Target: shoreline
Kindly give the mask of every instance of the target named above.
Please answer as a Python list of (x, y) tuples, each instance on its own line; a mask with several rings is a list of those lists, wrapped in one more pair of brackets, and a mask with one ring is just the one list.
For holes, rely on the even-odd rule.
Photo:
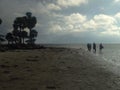
[(106, 64), (108, 62), (102, 63), (101, 58), (99, 58), (95, 56), (81, 48), (81, 49), (60, 48), (45, 48), (45, 49), (25, 50), (21, 50), (11, 51), (1, 52), (0, 55), (1, 59), (0, 60), (0, 76), (1, 74), (0, 81), (0, 89), (3, 90), (116, 90), (120, 89), (120, 74), (116, 74), (110, 70), (109, 70), (110, 64)]

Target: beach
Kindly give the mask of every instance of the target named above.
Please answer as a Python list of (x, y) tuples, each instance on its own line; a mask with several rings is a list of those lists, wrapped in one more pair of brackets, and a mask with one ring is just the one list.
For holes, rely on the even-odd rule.
[(112, 68), (112, 64), (108, 64), (107, 62), (103, 62), (102, 58), (100, 58), (92, 53), (89, 52), (81, 48), (80, 49), (64, 48), (57, 48), (51, 47), (53, 48), (48, 48), (29, 50), (11, 50), (3, 52), (0, 52), (0, 90), (120, 90), (120, 76), (118, 68), (115, 72), (116, 68)]

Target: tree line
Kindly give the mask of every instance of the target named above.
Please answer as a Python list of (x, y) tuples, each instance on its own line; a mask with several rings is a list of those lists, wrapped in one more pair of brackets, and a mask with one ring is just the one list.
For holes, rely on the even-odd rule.
[[(4, 37), (4, 35), (0, 35), (0, 42), (2, 42), (6, 40), (8, 41), (8, 45), (12, 45), (10, 44), (14, 45), (13, 44), (17, 45), (21, 45), (27, 43), (27, 44), (31, 44), (31, 45), (35, 44), (36, 38), (38, 34), (38, 32), (34, 29), (33, 29), (35, 26), (37, 22), (37, 20), (35, 16), (34, 15), (33, 17), (31, 12), (27, 12), (25, 16), (20, 17), (16, 17), (13, 23), (13, 28), (12, 32), (8, 32)], [(2, 24), (2, 20), (0, 18), (0, 24)], [(29, 32), (25, 30), (26, 28), (30, 31)]]

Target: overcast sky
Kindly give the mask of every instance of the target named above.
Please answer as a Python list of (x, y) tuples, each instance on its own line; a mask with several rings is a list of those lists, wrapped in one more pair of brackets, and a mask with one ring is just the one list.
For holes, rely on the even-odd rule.
[(37, 17), (37, 24), (35, 28), (38, 32), (37, 44), (38, 43), (86, 43), (91, 42), (101, 43), (99, 42), (105, 43), (103, 42), (110, 43), (120, 43), (120, 0), (0, 0), (0, 17), (3, 21), (2, 25), (0, 27), (0, 31), (1, 35), (2, 33), (4, 34), (12, 30), (12, 25), (15, 18), (18, 17), (24, 16), (27, 11), (32, 12), (33, 16)]

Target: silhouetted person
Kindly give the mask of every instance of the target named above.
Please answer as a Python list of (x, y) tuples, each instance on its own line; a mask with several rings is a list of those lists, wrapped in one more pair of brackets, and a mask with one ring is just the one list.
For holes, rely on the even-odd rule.
[(89, 51), (91, 51), (91, 44), (89, 44)]
[(100, 43), (99, 47), (100, 53), (104, 47), (103, 47), (102, 43)]
[(97, 44), (93, 43), (93, 52), (96, 53), (96, 45)]
[(91, 44), (89, 42), (87, 45), (88, 51), (91, 51)]
[(0, 24), (2, 24), (2, 19), (0, 19)]

